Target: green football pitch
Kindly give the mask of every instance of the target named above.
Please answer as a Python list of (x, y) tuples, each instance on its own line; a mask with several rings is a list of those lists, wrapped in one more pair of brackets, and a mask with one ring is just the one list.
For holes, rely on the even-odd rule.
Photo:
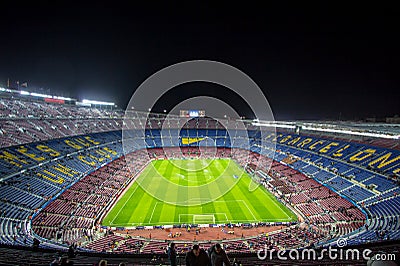
[(285, 222), (298, 220), (296, 215), (283, 205), (269, 192), (263, 187), (256, 184), (244, 170), (231, 159), (189, 159), (183, 160), (173, 159), (171, 160), (153, 160), (148, 165), (120, 198), (102, 221), (102, 225), (120, 227), (184, 224), (210, 224), (268, 222)]

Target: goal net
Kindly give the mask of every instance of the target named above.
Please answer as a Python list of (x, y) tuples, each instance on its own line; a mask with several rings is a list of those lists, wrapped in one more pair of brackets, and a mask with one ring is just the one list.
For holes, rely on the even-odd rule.
[(193, 224), (215, 224), (215, 216), (212, 214), (205, 214), (201, 215), (193, 215)]

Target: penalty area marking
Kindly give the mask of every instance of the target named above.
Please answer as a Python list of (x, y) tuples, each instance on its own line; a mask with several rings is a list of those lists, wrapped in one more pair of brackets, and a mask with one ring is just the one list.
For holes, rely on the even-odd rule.
[[(192, 217), (195, 215), (213, 215), (215, 219), (217, 215), (223, 215), (225, 216), (225, 220), (228, 222), (229, 220), (225, 212), (220, 212), (222, 213), (211, 213), (195, 214), (180, 214), (178, 215), (179, 221), (179, 225), (181, 222), (181, 216), (185, 217), (186, 216), (192, 216)], [(193, 218), (191, 219), (193, 222)]]
[[(246, 201), (242, 200), (227, 200), (225, 201), (214, 201), (211, 203), (222, 203), (224, 204), (232, 202), (239, 203), (237, 202), (242, 202), (248, 211), (249, 213), (253, 218), (252, 222), (253, 221), (258, 221), (258, 220), (247, 204)], [(186, 203), (190, 203), (194, 204), (195, 203), (202, 204), (202, 199), (210, 200), (207, 198), (193, 198), (183, 202)], [(183, 215), (194, 215), (192, 214), (182, 214)], [(179, 215), (179, 224), (180, 222), (180, 214)], [(290, 217), (285, 213), (288, 218)], [(225, 215), (226, 217), (226, 212)], [(221, 212), (220, 214), (222, 214)], [(196, 215), (198, 215), (197, 213)]]

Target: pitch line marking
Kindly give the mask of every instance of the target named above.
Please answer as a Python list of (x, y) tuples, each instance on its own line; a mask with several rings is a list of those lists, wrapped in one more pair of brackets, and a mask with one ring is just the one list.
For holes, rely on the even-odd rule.
[(117, 213), (113, 219), (110, 223), (112, 226), (113, 221), (117, 218), (120, 213), (124, 208), (127, 203), (131, 198), (139, 186), (137, 186), (134, 190), (130, 196), (126, 201), (124, 204)]
[[(216, 216), (220, 215), (224, 215), (225, 217), (225, 219), (228, 223), (229, 221), (229, 220), (226, 213), (224, 212), (219, 212), (217, 213), (211, 213), (195, 214), (189, 214), (181, 213), (183, 214), (178, 214), (179, 222), (180, 224), (181, 222), (181, 216), (186, 216), (203, 215), (213, 215), (216, 220)], [(193, 218), (192, 219), (193, 221)]]
[[(282, 208), (274, 201), (277, 200), (271, 192), (272, 197), (273, 195), (272, 201), (274, 204), (274, 205), (278, 207), (281, 211), (282, 212), (285, 214), (289, 221), (291, 218), (284, 210), (283, 212)], [(268, 196), (269, 196), (271, 195), (267, 194), (267, 191), (262, 190), (264, 193), (265, 194)]]
[(289, 215), (283, 210), (282, 209), (275, 201), (274, 199), (273, 201), (275, 205), (276, 206), (284, 213), (289, 220), (291, 219)]
[(158, 202), (156, 202), (153, 208), (153, 210), (150, 218), (148, 223), (151, 224), (151, 221), (155, 210), (157, 205), (158, 205)]
[(244, 200), (240, 200), (238, 201), (242, 201), (245, 205), (248, 210), (253, 217), (255, 222), (256, 220), (257, 222), (257, 220), (253, 213), (250, 209), (247, 204)]

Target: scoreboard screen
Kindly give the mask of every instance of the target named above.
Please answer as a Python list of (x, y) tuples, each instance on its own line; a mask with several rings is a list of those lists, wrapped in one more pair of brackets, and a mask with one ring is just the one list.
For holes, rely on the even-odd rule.
[(192, 118), (197, 117), (205, 117), (205, 111), (203, 110), (180, 110), (180, 117), (188, 117)]

